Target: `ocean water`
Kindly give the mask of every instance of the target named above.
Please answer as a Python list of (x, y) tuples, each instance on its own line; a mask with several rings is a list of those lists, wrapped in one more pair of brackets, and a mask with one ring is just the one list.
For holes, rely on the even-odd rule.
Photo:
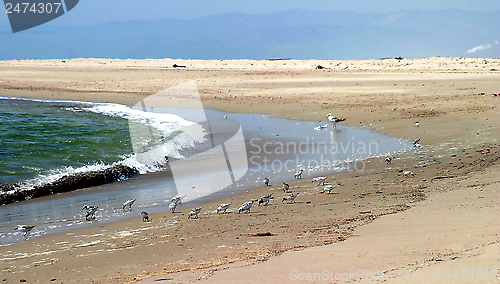
[[(133, 152), (130, 140), (129, 120), (134, 120), (145, 125), (151, 125), (167, 137), (181, 128), (192, 123), (179, 117), (160, 115), (152, 118), (149, 114), (142, 114), (123, 105), (51, 100), (33, 100), (17, 98), (0, 97), (0, 185), (29, 181), (35, 184), (52, 181), (65, 175), (105, 169), (118, 163), (131, 166), (141, 173), (153, 172), (159, 169), (139, 164), (133, 158)], [(169, 138), (176, 147), (172, 147), (171, 152), (173, 156), (181, 156), (178, 150), (186, 146), (193, 146), (193, 141), (182, 141), (175, 136)]]
[[(56, 194), (21, 202), (0, 206), (0, 245), (6, 245), (25, 240), (19, 231), (14, 230), (18, 224), (31, 224), (36, 226), (30, 234), (30, 238), (77, 228), (139, 215), (145, 209), (148, 213), (167, 211), (170, 198), (179, 194), (168, 165), (147, 165), (137, 162), (131, 143), (130, 121), (144, 126), (149, 131), (153, 130), (160, 136), (169, 157), (182, 159), (193, 154), (192, 149), (207, 142), (207, 133), (196, 135), (182, 131), (187, 127), (195, 124), (178, 116), (164, 113), (144, 113), (124, 105), (68, 101), (40, 100), (0, 97), (0, 185), (24, 182), (21, 190), (40, 184), (50, 184), (63, 176), (80, 175), (113, 167), (117, 165), (125, 165), (135, 169), (138, 174), (130, 178), (126, 176), (109, 183), (60, 194)], [(335, 128), (330, 125), (325, 129), (317, 130), (317, 126), (324, 123), (273, 118), (267, 115), (255, 114), (236, 114), (213, 110), (204, 110), (208, 118), (228, 117), (239, 122), (243, 131), (248, 157), (248, 170), (242, 178), (221, 190), (195, 191), (184, 198), (188, 205), (199, 204), (205, 200), (239, 192), (262, 184), (262, 179), (267, 176), (275, 184), (291, 179), (298, 168), (304, 169), (303, 178), (349, 170), (362, 170), (363, 162), (366, 158), (388, 155), (412, 149), (411, 141), (384, 135), (370, 130), (340, 125)], [(100, 205), (95, 219), (85, 220), (82, 205)], [(137, 199), (132, 210), (122, 210), (122, 203), (129, 199)], [(142, 146), (146, 149), (157, 146), (145, 139)]]
[(119, 117), (106, 117), (97, 113), (85, 111), (79, 111), (84, 105), (77, 107), (76, 104), (26, 100), (0, 98), (0, 184), (14, 183), (34, 179), (43, 179), (60, 174), (84, 170), (84, 168), (95, 168), (125, 159), (131, 152), (130, 140), (128, 136), (127, 121)]

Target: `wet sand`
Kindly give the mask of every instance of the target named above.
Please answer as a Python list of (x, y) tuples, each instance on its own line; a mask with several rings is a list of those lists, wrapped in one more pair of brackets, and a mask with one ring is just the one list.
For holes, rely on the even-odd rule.
[[(130, 104), (151, 93), (189, 80), (196, 80), (205, 107), (235, 112), (267, 113), (280, 117), (305, 120), (324, 120), (328, 112), (347, 119), (346, 124), (374, 129), (379, 132), (408, 139), (420, 138), (425, 147), (397, 155), (390, 166), (380, 158), (367, 160), (365, 171), (328, 175), (328, 181), (342, 183), (332, 194), (320, 193), (321, 188), (307, 179), (289, 181), (292, 191), (300, 193), (294, 204), (281, 203), (283, 192), (280, 185), (256, 188), (230, 197), (206, 203), (199, 219), (187, 219), (188, 207), (180, 207), (177, 213), (155, 213), (152, 222), (142, 223), (139, 217), (59, 234), (50, 235), (0, 249), (2, 260), (2, 277), (7, 284), (26, 279), (28, 283), (129, 283), (155, 276), (147, 281), (166, 279), (165, 283), (202, 279), (243, 283), (247, 274), (259, 274), (261, 282), (290, 283), (290, 269), (302, 273), (330, 270), (365, 269), (374, 273), (388, 271), (403, 273), (459, 267), (478, 270), (498, 269), (498, 219), (493, 218), (499, 207), (497, 195), (499, 144), (498, 98), (491, 95), (500, 92), (500, 61), (488, 59), (431, 58), (412, 60), (323, 61), (272, 61), (120, 60), (98, 59), (8, 61), (0, 62), (0, 86), (17, 96), (115, 102)], [(272, 192), (275, 197), (268, 206), (254, 206), (249, 214), (233, 212), (244, 202)], [(218, 204), (234, 202), (229, 213), (218, 215), (213, 212)], [(401, 170), (414, 172), (415, 177), (404, 177)], [(187, 65), (186, 69), (171, 68), (173, 63)], [(316, 70), (317, 64), (333, 69)], [(480, 269), (475, 263), (485, 264)]]
[[(298, 251), (288, 251), (265, 262), (243, 261), (199, 270), (195, 272), (188, 271), (153, 277), (139, 283), (156, 283), (162, 279), (171, 279), (167, 283), (177, 283), (198, 282), (202, 279), (203, 283), (272, 283), (317, 282), (340, 283), (350, 282), (361, 283), (370, 283), (388, 281), (415, 283), (498, 283), (500, 260), (500, 246), (497, 233), (500, 229), (498, 210), (500, 187), (497, 180), (492, 179), (491, 174), (497, 175), (500, 168), (496, 165), (482, 173), (472, 175), (469, 179), (457, 182), (454, 191), (441, 190), (430, 195), (428, 199), (417, 204), (407, 211), (385, 216), (355, 230), (353, 236), (342, 242)], [(485, 184), (479, 187), (472, 179), (481, 179)]]

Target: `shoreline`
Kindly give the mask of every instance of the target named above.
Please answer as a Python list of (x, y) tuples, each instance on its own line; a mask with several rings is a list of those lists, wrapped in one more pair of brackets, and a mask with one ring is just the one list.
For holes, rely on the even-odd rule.
[[(414, 207), (416, 201), (443, 191), (453, 191), (454, 181), (459, 181), (498, 162), (498, 109), (488, 107), (497, 104), (494, 97), (475, 94), (480, 92), (493, 93), (499, 86), (496, 80), (481, 75), (481, 83), (471, 74), (464, 76), (473, 78), (476, 90), (460, 90), (468, 81), (457, 81), (449, 73), (442, 80), (417, 78), (413, 83), (436, 85), (429, 90), (405, 91), (413, 93), (407, 100), (397, 87), (388, 95), (373, 94), (373, 81), (386, 89), (408, 79), (372, 80), (368, 78), (356, 79), (356, 74), (345, 74), (349, 86), (355, 88), (356, 84), (369, 84), (344, 98), (335, 93), (336, 103), (329, 102), (330, 93), (316, 90), (314, 96), (308, 89), (311, 84), (325, 84), (329, 73), (312, 70), (301, 71), (298, 82), (280, 72), (268, 71), (259, 75), (272, 78), (278, 76), (296, 85), (291, 87), (262, 81), (253, 88), (247, 87), (234, 98), (222, 97), (217, 89), (234, 89), (236, 84), (241, 84), (240, 73), (234, 74), (230, 70), (225, 73), (233, 81), (214, 87), (198, 82), (204, 106), (239, 112), (269, 113), (281, 117), (303, 120), (323, 120), (327, 111), (347, 118), (348, 125), (372, 128), (379, 132), (408, 139), (422, 138), (427, 147), (398, 155), (390, 166), (379, 158), (369, 159), (367, 171), (336, 174), (334, 178), (343, 184), (336, 194), (318, 194), (319, 188), (307, 180), (289, 182), (300, 193), (296, 204), (286, 204), (275, 198), (269, 207), (255, 207), (256, 212), (240, 216), (232, 213), (219, 216), (212, 214), (190, 222), (180, 214), (178, 223), (171, 225), (169, 213), (153, 214), (153, 224), (142, 224), (137, 220), (127, 220), (81, 231), (84, 235), (109, 234), (107, 241), (92, 244), (91, 236), (74, 248), (68, 248), (58, 244), (76, 236), (64, 234), (36, 239), (16, 246), (19, 251), (54, 251), (52, 263), (49, 258), (37, 256), (15, 260), (15, 268), (5, 271), (11, 280), (24, 271), (36, 274), (59, 271), (57, 278), (70, 283), (72, 272), (62, 270), (68, 267), (78, 270), (81, 277), (103, 282), (129, 283), (155, 275), (177, 271), (194, 269), (243, 260), (264, 260), (287, 251), (335, 243), (347, 239), (359, 225), (371, 222), (383, 215)], [(269, 188), (259, 187), (229, 199), (211, 201), (206, 206), (214, 210), (218, 202), (232, 201), (238, 205), (252, 198), (257, 198), (269, 192)], [(107, 267), (91, 265), (88, 270), (83, 269), (68, 255), (77, 255), (80, 260), (119, 258)], [(113, 239), (114, 233), (121, 231), (128, 226), (134, 234)], [(398, 171), (410, 169), (416, 173), (415, 178), (406, 178)], [(115, 94), (107, 97), (101, 94), (99, 99), (112, 101), (123, 97)], [(67, 96), (79, 100), (83, 93), (65, 93), (57, 98)], [(46, 269), (28, 264), (35, 259), (41, 260)], [(290, 89), (301, 89), (306, 93), (298, 99)], [(138, 256), (133, 260), (129, 259), (126, 252), (131, 250)], [(257, 74), (250, 74), (245, 81), (249, 85)], [(270, 232), (269, 237), (256, 237), (252, 235)], [(187, 78), (193, 76), (186, 70), (180, 77)], [(209, 229), (202, 221), (207, 219), (213, 224)], [(279, 186), (274, 192), (278, 198), (281, 190)], [(413, 125), (417, 118), (420, 124), (418, 128)], [(396, 102), (398, 110), (394, 111), (392, 102)], [(0, 74), (6, 71), (0, 65)], [(29, 95), (38, 96), (37, 91)], [(51, 92), (43, 94), (52, 97)], [(334, 214), (326, 216), (325, 211)], [(452, 91), (447, 90), (456, 84)], [(121, 267), (128, 267), (126, 272)]]
[[(87, 183), (103, 180), (102, 176), (108, 174), (112, 174), (116, 169), (112, 167), (100, 172), (92, 171), (79, 176), (69, 175), (61, 178), (52, 183), (40, 186), (36, 186), (33, 190), (23, 190), (22, 192), (18, 192), (17, 195), (30, 196), (30, 198), (22, 198), (18, 201), (32, 200), (32, 197), (38, 199), (44, 196), (51, 196), (51, 192), (57, 194), (52, 197), (57, 198), (60, 193), (65, 195), (59, 196), (72, 202), (70, 203), (79, 202), (79, 200), (70, 196), (79, 195), (83, 193), (80, 189), (90, 188), (89, 186), (82, 188), (78, 187), (78, 181), (83, 179)], [(267, 173), (270, 169), (268, 164), (265, 165), (259, 164), (258, 168), (263, 167), (265, 172), (261, 172), (254, 168), (249, 170), (249, 175), (246, 176), (246, 180), (243, 178), (237, 182), (237, 185), (234, 184), (228, 188), (226, 188), (194, 200), (191, 199), (185, 203), (189, 205), (195, 204), (200, 205), (206, 202), (203, 201), (219, 199), (223, 196), (233, 196), (237, 191), (250, 189), (260, 186), (262, 177), (257, 179), (257, 182), (252, 180), (256, 178), (251, 175), (267, 175), (273, 182), (282, 181), (288, 182), (293, 181), (292, 176), (296, 169), (294, 166), (292, 171), (286, 169), (277, 174)], [(368, 156), (364, 156), (351, 161), (345, 160), (340, 164), (334, 167), (332, 163), (326, 165), (319, 161), (320, 156), (301, 156), (300, 159), (309, 164), (312, 162), (322, 166), (316, 169), (312, 169), (306, 165), (302, 164), (306, 170), (304, 173), (304, 178), (309, 177), (310, 178), (324, 174), (338, 174), (344, 172), (350, 172), (357, 171), (357, 165), (360, 164), (365, 165), (365, 161), (372, 159), (379, 159), (386, 155), (386, 150), (379, 151), (378, 144), (383, 142), (376, 140), (370, 140), (369, 144), (376, 143), (376, 152)], [(309, 152), (320, 154), (322, 160), (326, 152), (321, 151), (319, 147), (315, 148), (313, 143), (312, 145), (308, 139), (299, 143), (299, 140), (295, 141), (298, 137), (293, 136), (293, 138), (289, 137), (283, 132), (280, 138), (286, 139), (281, 142), (277, 141), (271, 142), (266, 138), (254, 133), (253, 136), (247, 137), (247, 144), (257, 137), (259, 141), (263, 139), (263, 142), (257, 142), (254, 147), (257, 147), (261, 153), (264, 141), (269, 141), (265, 144), (271, 143), (271, 147), (266, 147), (264, 151), (266, 153), (277, 143), (282, 143), (286, 144), (291, 143), (294, 145), (305, 143), (311, 147), (304, 153), (303, 153), (301, 148), (299, 151), (301, 154), (307, 154)], [(45, 236), (70, 230), (70, 228), (65, 229), (58, 229), (54, 232), (46, 231), (49, 229), (44, 227), (44, 224), (30, 222), (29, 218), (25, 218), (25, 222), (35, 225), (37, 231), (34, 237), (32, 233), (32, 238), (41, 236), (39, 232), (42, 232), (42, 236)], [(303, 129), (304, 132), (309, 132), (308, 136), (321, 134), (319, 133), (321, 132), (305, 130), (316, 123), (307, 122), (300, 124), (291, 121), (284, 123), (290, 127), (293, 125), (294, 128)], [(120, 187), (120, 183), (123, 179), (118, 180), (116, 185), (110, 187), (104, 184), (108, 184), (111, 179), (106, 177), (102, 183), (97, 182), (98, 183), (91, 188), (101, 191), (107, 191), (113, 188)], [(127, 167), (125, 169), (127, 173), (136, 172), (135, 177), (129, 176), (128, 181), (132, 178), (131, 182), (137, 183), (139, 179), (142, 180), (154, 178), (155, 173), (147, 175), (140, 175), (135, 171), (137, 170)], [(358, 133), (357, 140), (360, 140), (359, 135), (360, 131), (352, 131), (350, 127), (342, 127), (341, 125), (339, 132), (346, 136), (350, 135), (346, 133), (354, 133)], [(140, 207), (146, 210), (150, 213), (160, 211), (166, 211), (166, 208), (160, 209), (157, 208), (158, 205), (152, 207), (147, 205)], [(109, 211), (109, 208), (99, 210), (99, 221), (113, 222), (107, 218), (109, 214), (105, 214), (102, 210)], [(299, 155), (295, 147), (295, 152), (286, 151), (292, 156), (283, 156), (284, 159), (296, 157), (298, 163), (299, 163)], [(219, 116), (226, 114), (230, 117), (241, 120), (243, 119), (241, 115), (237, 116), (230, 113), (216, 114)], [(395, 154), (404, 153), (410, 149), (396, 149), (394, 148), (392, 152)], [(275, 120), (264, 117), (264, 121), (271, 123), (271, 122), (281, 124), (280, 120)], [(76, 222), (77, 226), (74, 227), (88, 227), (90, 224), (81, 224), (77, 219), (72, 222)], [(252, 156), (253, 149), (250, 145), (254, 145), (251, 142), (247, 149), (247, 155)], [(60, 213), (72, 212), (75, 208), (67, 208), (63, 206), (67, 210), (61, 209)], [(397, 139), (390, 144), (393, 146), (401, 145), (402, 141)], [(261, 125), (262, 121), (262, 117), (260, 120), (253, 120), (253, 125)], [(271, 160), (280, 159), (276, 156), (272, 156), (264, 155), (265, 159), (271, 158)], [(139, 206), (145, 203), (148, 204), (150, 203), (142, 198), (139, 199)], [(135, 185), (137, 191), (141, 187), (147, 187), (147, 185), (143, 183), (142, 185)], [(51, 191), (44, 195), (39, 192), (45, 189)], [(261, 115), (250, 114), (250, 117), (260, 117)], [(318, 145), (322, 144), (321, 140), (315, 140)], [(335, 144), (343, 144), (343, 141), (337, 142), (336, 140)], [(16, 201), (16, 204), (22, 205), (23, 202)], [(95, 203), (103, 205), (102, 200)], [(79, 191), (79, 193), (67, 194), (75, 191)], [(267, 136), (272, 136), (268, 129)], [(124, 189), (128, 186), (126, 184), (122, 184)], [(349, 147), (347, 150), (343, 150), (344, 154), (348, 152)], [(384, 139), (392, 139), (389, 137), (381, 137)], [(159, 176), (163, 176), (162, 172), (158, 172)], [(247, 124), (242, 121), (243, 125), (241, 126), (247, 126)], [(12, 198), (10, 194), (9, 196), (2, 196), (5, 198), (9, 197)], [(276, 152), (276, 148), (272, 150), (272, 153)], [(121, 219), (123, 217), (128, 218), (134, 218), (130, 217), (120, 216)], [(246, 127), (242, 127), (245, 133)], [(379, 138), (377, 135), (371, 137)], [(369, 132), (364, 134), (372, 135)], [(87, 202), (93, 203), (90, 199)], [(11, 244), (13, 243), (5, 243), (4, 245)], [(65, 188), (70, 189), (72, 190), (64, 190)], [(371, 147), (369, 153), (372, 153)], [(32, 195), (35, 192), (37, 196)], [(9, 215), (14, 212), (10, 211)], [(259, 135), (267, 135), (262, 133)], [(348, 145), (352, 142), (348, 141)], [(288, 164), (288, 159), (285, 164)], [(55, 225), (59, 224), (56, 221)], [(352, 151), (354, 152), (354, 145)], [(3, 233), (7, 233), (4, 230)], [(18, 243), (19, 241), (13, 242)], [(292, 139), (291, 141), (287, 139)], [(293, 160), (295, 163), (295, 158)]]

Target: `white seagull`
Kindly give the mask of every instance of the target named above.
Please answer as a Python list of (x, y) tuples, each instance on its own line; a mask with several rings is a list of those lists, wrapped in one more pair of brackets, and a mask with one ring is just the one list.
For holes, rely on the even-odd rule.
[(250, 209), (255, 201), (258, 201), (256, 200), (252, 200), (248, 202), (245, 202), (239, 209), (238, 214), (242, 212), (242, 211), (246, 211), (247, 213), (250, 212)]
[(226, 210), (231, 206), (232, 202), (231, 203), (227, 203), (219, 205), (219, 206), (216, 211), (217, 214), (221, 212), (226, 213)]
[(269, 178), (265, 177), (263, 180), (264, 184), (267, 186), (269, 186), (269, 182), (270, 182)]
[(345, 118), (341, 118), (332, 116), (331, 113), (328, 113), (327, 117), (329, 121), (333, 123), (333, 126), (336, 127), (336, 125), (338, 122), (342, 122), (346, 120)]
[[(90, 218), (94, 218), (95, 213), (98, 209), (99, 205), (95, 206), (88, 206), (87, 209), (86, 217), (85, 215), (86, 220), (89, 220), (89, 216)], [(85, 206), (84, 207), (85, 209)]]
[(297, 193), (286, 195), (288, 196), (283, 197), (282, 202), (286, 201), (290, 201), (291, 204), (292, 200), (294, 204), (295, 203), (295, 199), (298, 195), (299, 194), (297, 191)]
[(137, 199), (134, 199), (126, 201), (123, 205), (123, 209), (124, 209), (128, 206), (130, 210), (131, 208), (131, 207), (136, 200)]
[(142, 213), (141, 211), (141, 217), (143, 218), (143, 222), (149, 222), (152, 220), (149, 218), (149, 214), (147, 212), (143, 211)]
[(288, 191), (290, 187), (290, 185), (284, 182), (283, 183), (283, 188), (284, 192), (288, 192)]
[(193, 217), (191, 216), (195, 216), (195, 218), (198, 218), (198, 215), (203, 207), (199, 207), (197, 208), (193, 208), (188, 215), (188, 219), (191, 218)]
[(318, 182), (318, 185), (324, 185), (325, 181), (326, 181), (327, 177), (316, 177), (312, 179), (311, 183)]
[(264, 197), (261, 197), (258, 203), (259, 207), (262, 204), (267, 205), (268, 205), (268, 204), (271, 198), (272, 199), (273, 199), (273, 195), (271, 192), (271, 194), (263, 196)]
[(388, 157), (387, 158), (386, 156), (385, 161), (387, 164), (391, 164), (392, 162), (392, 158)]
[(16, 229), (14, 230), (17, 230), (24, 233), (25, 234), (23, 234), (26, 239), (28, 234), (34, 227), (33, 225), (18, 225)]
[(327, 185), (323, 187), (323, 192), (328, 192), (329, 195), (333, 189), (337, 187), (337, 185)]
[(303, 169), (299, 169), (301, 170), (296, 171), (294, 175), (294, 179), (301, 179), (302, 173), (303, 173)]

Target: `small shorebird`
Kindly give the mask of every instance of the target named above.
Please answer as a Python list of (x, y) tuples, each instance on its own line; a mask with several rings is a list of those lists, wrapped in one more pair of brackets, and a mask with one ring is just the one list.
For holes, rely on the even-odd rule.
[(143, 211), (142, 213), (141, 211), (141, 217), (143, 218), (143, 222), (149, 222), (152, 220), (149, 218), (149, 214), (147, 212)]
[(136, 200), (137, 199), (133, 199), (131, 200), (126, 201), (123, 205), (123, 209), (124, 209), (128, 206), (130, 210), (133, 204)]
[(333, 127), (336, 127), (336, 125), (338, 122), (342, 122), (346, 120), (345, 118), (341, 118), (332, 116), (331, 113), (328, 113), (327, 117), (329, 121), (333, 123)]
[(301, 170), (296, 171), (294, 175), (294, 179), (301, 179), (303, 171), (303, 169), (299, 169)]
[(418, 148), (422, 146), (420, 143), (421, 138), (418, 139), (413, 142), (414, 147), (417, 147)]
[(329, 195), (333, 189), (337, 187), (337, 185), (327, 185), (323, 187), (323, 192), (328, 192)]
[(14, 229), (24, 233), (23, 235), (26, 239), (28, 234), (34, 227), (33, 225), (18, 225), (16, 229)]
[(286, 201), (290, 201), (291, 204), (293, 200), (293, 203), (295, 203), (295, 199), (298, 195), (299, 194), (297, 191), (297, 193), (286, 195), (288, 196), (283, 197), (282, 202)]
[(268, 204), (271, 198), (272, 199), (273, 199), (272, 192), (271, 194), (263, 196), (264, 197), (261, 197), (258, 203), (259, 207), (262, 204), (264, 204), (264, 206), (268, 205)]
[(404, 171), (403, 174), (404, 176), (409, 177), (413, 177), (414, 175), (414, 173), (410, 171)]
[(311, 183), (318, 182), (318, 185), (324, 185), (325, 181), (326, 181), (327, 177), (316, 177), (312, 179)]
[(387, 164), (391, 164), (392, 162), (392, 158), (388, 157), (387, 158), (386, 156), (385, 161)]
[(265, 177), (263, 180), (264, 184), (267, 186), (269, 186), (269, 182), (270, 182), (269, 178)]
[[(87, 207), (86, 211), (87, 210), (85, 218), (87, 220), (89, 220), (89, 216), (91, 218), (93, 218), (95, 217), (95, 213), (98, 209), (99, 205), (96, 206), (87, 206)], [(85, 206), (84, 207), (85, 209)]]
[(219, 205), (219, 206), (216, 210), (216, 212), (217, 214), (221, 212), (226, 213), (226, 210), (231, 206), (232, 202), (231, 203), (227, 203)]
[(191, 216), (195, 216), (195, 218), (196, 218), (200, 217), (198, 215), (203, 207), (199, 207), (197, 208), (193, 208), (188, 215), (188, 219), (191, 218), (193, 217)]
[(171, 202), (169, 205), (169, 209), (173, 214), (176, 208), (178, 203), (174, 202)]
[(84, 205), (82, 208), (82, 210), (87, 210), (87, 211), (96, 207), (97, 207), (99, 206), (89, 205)]
[(290, 187), (290, 185), (284, 182), (283, 183), (283, 188), (284, 192), (288, 192), (288, 191)]
[(182, 204), (182, 198), (183, 198), (187, 195), (179, 195), (172, 197), (172, 198), (170, 202), (171, 203)]
[(246, 202), (239, 208), (238, 213), (238, 214), (242, 212), (242, 211), (246, 211), (247, 213), (250, 212), (250, 209), (255, 201), (258, 201), (256, 200), (253, 200)]

